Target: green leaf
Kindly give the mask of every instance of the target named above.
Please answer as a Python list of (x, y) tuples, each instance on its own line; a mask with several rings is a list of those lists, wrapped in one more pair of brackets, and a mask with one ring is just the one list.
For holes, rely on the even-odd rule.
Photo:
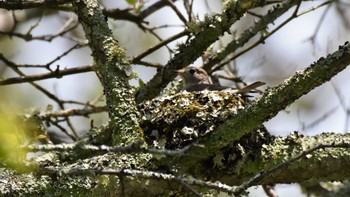
[(10, 161), (8, 165), (13, 168), (19, 170), (26, 168), (21, 161), (24, 161), (26, 157), (26, 152), (22, 149), (18, 148), (26, 141), (26, 137), (25, 133), (26, 127), (21, 125), (21, 124), (16, 117), (14, 113), (14, 109), (6, 108), (1, 105), (0, 108), (0, 163), (4, 161)]
[(126, 0), (127, 3), (131, 5), (132, 5), (136, 4), (137, 0)]
[(142, 87), (146, 84), (140, 79), (138, 80), (139, 86), (140, 87)]

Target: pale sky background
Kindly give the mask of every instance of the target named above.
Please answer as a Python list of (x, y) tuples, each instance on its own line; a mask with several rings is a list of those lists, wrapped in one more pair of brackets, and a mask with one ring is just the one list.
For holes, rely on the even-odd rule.
[[(334, 51), (346, 41), (350, 39), (349, 29), (345, 28), (333, 5), (323, 20), (320, 30), (317, 33), (314, 46), (308, 39), (314, 34), (325, 7), (297, 18), (266, 40), (265, 44), (257, 47), (236, 60), (241, 76), (246, 82), (265, 81), (269, 87), (273, 87), (277, 85), (300, 69), (308, 66), (322, 56)], [(298, 100), (284, 111), (265, 124), (269, 131), (276, 135), (286, 135), (295, 130), (305, 134), (312, 135), (323, 132), (335, 132), (344, 133), (347, 119), (345, 110), (340, 106), (340, 100), (335, 93), (334, 86), (338, 89), (347, 109), (350, 96), (349, 79), (350, 70), (346, 69), (330, 81)], [(12, 41), (0, 39), (0, 52), (17, 63), (47, 63), (74, 45), (69, 40), (62, 38), (54, 39), (51, 43), (40, 41), (27, 42), (13, 37)], [(40, 81), (39, 83), (48, 89), (54, 91), (57, 96), (68, 100), (72, 99), (84, 101), (92, 100), (102, 93), (102, 89), (98, 84), (98, 80), (94, 73), (86, 73), (84, 74), (67, 76), (63, 78)], [(109, 20), (115, 36), (121, 45), (125, 47), (129, 56), (134, 56), (157, 43), (156, 39), (150, 35), (146, 35), (133, 24), (124, 21), (120, 22)], [(45, 109), (48, 104), (55, 104), (28, 84), (0, 87), (1, 91), (5, 92), (8, 104), (20, 108), (36, 108)], [(59, 60), (55, 65), (59, 64), (61, 68), (87, 65), (92, 63), (91, 53), (89, 49), (80, 49)], [(67, 14), (62, 12), (59, 18), (52, 16), (43, 19), (42, 23), (32, 32), (36, 35), (52, 33), (58, 31), (64, 22)], [(169, 24), (180, 25), (180, 21), (171, 9), (167, 7), (147, 18), (151, 25)], [(279, 185), (276, 190), (280, 196), (304, 196), (297, 185)], [(166, 64), (170, 57), (166, 49), (162, 49), (145, 59), (148, 61)], [(155, 68), (133, 67), (143, 81), (147, 82), (155, 73)], [(203, 2), (196, 0), (194, 11), (201, 19), (208, 9)], [(89, 120), (82, 118), (75, 118), (78, 130), (85, 131), (89, 129)], [(182, 29), (175, 27), (158, 31), (164, 39)], [(310, 128), (304, 130), (304, 125), (308, 125), (329, 112), (331, 108), (335, 110), (324, 120)], [(122, 8), (126, 6), (124, 1), (105, 1), (105, 6), (110, 6)], [(36, 22), (35, 18), (28, 23), (22, 23), (16, 31), (26, 32), (30, 26)], [(239, 24), (232, 27), (239, 32), (253, 21), (244, 19)], [(212, 11), (219, 12), (221, 8), (219, 1), (208, 0)], [(261, 187), (252, 187), (250, 196), (261, 196)], [(318, 5), (320, 1), (304, 3), (300, 10), (306, 10), (314, 5)], [(291, 14), (293, 10), (276, 21), (275, 25), (279, 24)], [(103, 123), (105, 117), (96, 116), (95, 125)], [(27, 69), (26, 73), (41, 73), (42, 69)], [(184, 13), (182, 2), (176, 2), (180, 10)], [(198, 60), (192, 64), (200, 67), (202, 61)], [(180, 41), (172, 42), (170, 46), (174, 48)], [(10, 72), (7, 72), (7, 76), (17, 76)], [(136, 81), (132, 81), (133, 85), (137, 85)], [(348, 10), (350, 6), (344, 6)], [(54, 105), (54, 111), (58, 106)], [(269, 30), (274, 29), (271, 25)], [(4, 65), (0, 61), (0, 66)]]

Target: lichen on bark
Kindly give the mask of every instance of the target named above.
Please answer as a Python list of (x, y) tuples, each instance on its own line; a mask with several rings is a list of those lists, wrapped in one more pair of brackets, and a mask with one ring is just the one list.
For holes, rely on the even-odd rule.
[[(102, 13), (97, 1), (91, 0), (87, 0), (85, 1), (77, 1), (73, 3), (76, 12), (83, 27), (95, 60), (96, 65), (95, 69), (103, 87), (106, 98), (110, 120), (109, 125), (112, 129), (108, 129), (101, 131), (111, 131), (109, 140), (112, 140), (112, 144), (127, 144), (136, 140), (142, 139), (142, 130), (139, 125), (138, 121), (139, 115), (134, 98), (134, 93), (133, 89), (129, 84), (127, 71), (131, 69), (124, 50), (114, 38), (109, 28), (105, 17)], [(102, 143), (109, 143), (107, 142), (99, 142)]]

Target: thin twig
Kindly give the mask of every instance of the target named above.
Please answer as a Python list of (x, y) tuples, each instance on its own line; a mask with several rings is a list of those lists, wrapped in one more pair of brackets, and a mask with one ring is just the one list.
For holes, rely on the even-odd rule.
[(143, 58), (160, 48), (175, 40), (180, 38), (188, 34), (189, 32), (185, 30), (181, 32), (168, 38), (153, 46), (149, 48), (149, 49), (142, 53), (134, 57), (132, 60), (133, 63), (137, 63), (139, 61)]
[[(61, 78), (64, 76), (76, 74), (81, 73), (89, 72), (93, 71), (92, 66), (90, 65), (88, 66), (84, 66), (80, 67), (70, 68), (62, 70), (55, 70), (55, 71), (42, 74), (29, 75), (27, 76), (13, 77), (1, 80), (0, 81), (0, 86), (6, 85), (10, 85), (22, 83), (31, 82), (48, 79), (53, 78)], [(2, 55), (0, 53), (0, 59), (2, 59)]]
[(101, 107), (96, 107), (85, 109), (70, 109), (62, 110), (54, 112), (44, 112), (39, 114), (38, 116), (43, 118), (56, 117), (61, 117), (78, 116), (87, 116), (94, 113), (98, 113), (105, 112), (107, 111), (107, 107), (105, 106)]
[(168, 4), (174, 11), (179, 18), (185, 25), (187, 24), (187, 20), (186, 19), (178, 9), (175, 5), (173, 1), (171, 0), (167, 0)]

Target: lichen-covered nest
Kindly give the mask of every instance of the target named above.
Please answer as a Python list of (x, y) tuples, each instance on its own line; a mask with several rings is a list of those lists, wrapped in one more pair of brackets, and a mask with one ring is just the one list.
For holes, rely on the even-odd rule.
[(144, 130), (146, 139), (148, 140), (148, 143), (160, 148), (174, 149), (184, 147), (200, 136), (206, 135), (210, 132), (214, 131), (217, 127), (234, 114), (238, 113), (239, 110), (244, 108), (244, 101), (240, 95), (234, 94), (230, 91), (211, 91), (189, 92), (184, 91), (172, 96), (167, 96), (154, 99), (141, 104), (140, 107), (143, 117), (141, 125)]

